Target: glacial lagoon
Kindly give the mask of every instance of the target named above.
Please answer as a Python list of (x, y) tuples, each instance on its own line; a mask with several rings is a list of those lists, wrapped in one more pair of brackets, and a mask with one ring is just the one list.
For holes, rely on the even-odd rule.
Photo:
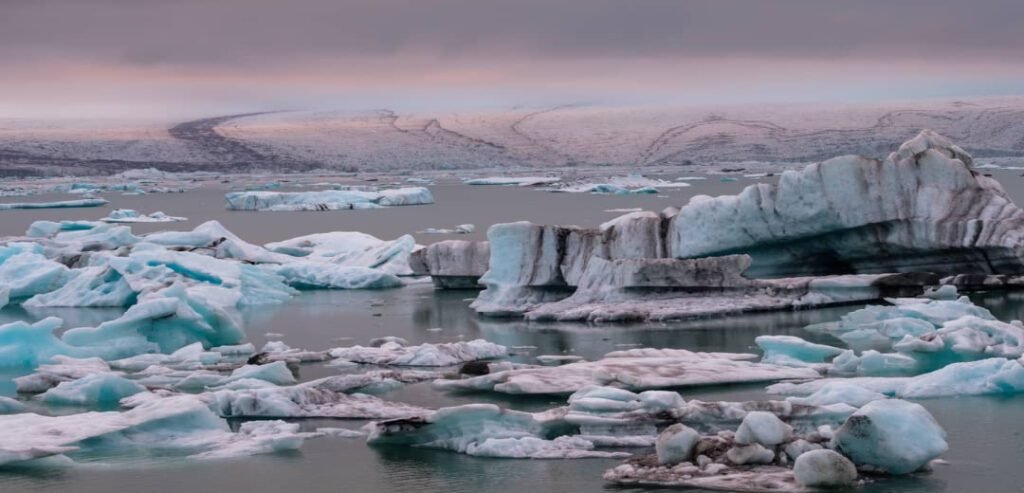
[[(170, 491), (394, 491), (413, 489), (426, 492), (525, 491), (649, 491), (645, 488), (611, 487), (601, 479), (602, 472), (618, 464), (620, 459), (546, 460), (515, 460), (473, 457), (441, 450), (366, 446), (361, 438), (322, 437), (308, 440), (300, 451), (207, 462), (129, 450), (96, 457), (71, 454), (77, 465), (65, 468), (18, 468), (0, 473), (0, 490), (102, 492), (117, 490)], [(795, 335), (821, 344), (840, 344), (835, 339), (802, 330), (807, 325), (832, 321), (860, 306), (777, 312), (683, 322), (589, 325), (480, 319), (468, 305), (475, 291), (438, 291), (428, 282), (416, 282), (398, 289), (359, 291), (305, 291), (283, 305), (247, 307), (242, 310), (246, 340), (261, 348), (269, 340), (282, 340), (292, 347), (312, 349), (362, 344), (381, 336), (399, 336), (412, 344), (448, 342), (481, 338), (518, 350), (509, 360), (530, 363), (536, 356), (570, 354), (593, 360), (608, 352), (636, 347), (681, 348), (697, 351), (759, 352), (753, 338), (759, 335)], [(117, 207), (190, 218), (184, 223), (132, 225), (135, 232), (188, 229), (213, 218), (244, 239), (257, 244), (323, 231), (361, 231), (386, 239), (428, 228), (473, 223), (478, 229), (471, 235), (414, 235), (421, 244), (449, 238), (483, 239), (488, 225), (524, 219), (538, 223), (594, 226), (620, 214), (606, 210), (638, 208), (655, 211), (684, 203), (693, 195), (735, 193), (752, 181), (722, 182), (713, 178), (657, 195), (614, 196), (582, 194), (554, 194), (518, 187), (472, 187), (454, 183), (431, 186), (436, 205), (360, 211), (255, 213), (223, 210), (223, 189), (209, 187), (178, 194), (135, 196), (106, 195), (111, 204), (101, 209), (6, 211), (0, 214), (0, 236), (21, 235), (33, 220), (95, 220)], [(1019, 491), (1017, 458), (1024, 452), (1024, 429), (1019, 424), (1024, 402), (1012, 397), (977, 396), (920, 400), (946, 430), (950, 449), (931, 473), (869, 482), (860, 492), (959, 492), (982, 487), (987, 491)], [(447, 394), (432, 390), (429, 383), (417, 383), (389, 392), (384, 398), (430, 408), (488, 401), (507, 408), (535, 412), (565, 404), (559, 397), (519, 397), (496, 394)], [(65, 327), (92, 326), (119, 317), (124, 310), (52, 308), (32, 310), (14, 306), (0, 310), (0, 323), (55, 315), (65, 319)], [(681, 389), (684, 398), (708, 401), (780, 398), (766, 395), (763, 384)], [(1010, 291), (972, 294), (972, 301), (990, 309), (1000, 320), (1024, 319), (1024, 298)], [(992, 171), (1014, 200), (1024, 204), (1024, 187), (1016, 172)], [(321, 363), (306, 363), (299, 368), (299, 380), (306, 381), (347, 371)], [(302, 420), (303, 430), (327, 427), (360, 428), (365, 420)], [(0, 385), (0, 395), (14, 396), (13, 384)]]

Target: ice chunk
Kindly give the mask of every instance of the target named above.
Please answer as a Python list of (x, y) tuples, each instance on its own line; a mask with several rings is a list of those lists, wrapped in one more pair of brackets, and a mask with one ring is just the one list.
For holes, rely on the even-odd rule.
[(95, 407), (102, 407), (116, 404), (123, 398), (146, 391), (145, 387), (114, 373), (95, 373), (79, 379), (62, 383), (42, 394), (41, 398), (45, 403), (53, 405), (71, 405)]
[(737, 465), (745, 465), (770, 464), (775, 458), (774, 452), (757, 443), (743, 446), (734, 446), (727, 451), (726, 456), (730, 463)]
[(798, 337), (792, 336), (764, 336), (755, 337), (755, 343), (764, 351), (763, 362), (790, 366), (807, 366), (808, 364), (823, 363), (827, 360), (840, 354), (844, 350), (831, 346), (811, 343)]
[(0, 286), (4, 287), (9, 301), (23, 300), (38, 294), (52, 291), (62, 286), (69, 279), (69, 270), (66, 266), (48, 259), (41, 254), (27, 251), (4, 258), (0, 254)]
[(867, 466), (893, 474), (907, 474), (918, 470), (948, 450), (945, 432), (926, 409), (918, 404), (900, 400), (878, 400), (867, 404), (849, 417), (832, 439), (832, 446), (838, 452), (848, 457), (859, 466)]
[(358, 363), (382, 365), (409, 366), (450, 366), (466, 362), (504, 357), (508, 355), (508, 348), (480, 339), (470, 341), (435, 344), (426, 343), (418, 346), (405, 346), (398, 342), (386, 342), (378, 347), (367, 347), (357, 346), (333, 349), (328, 352), (332, 357)]
[(798, 456), (794, 464), (794, 474), (797, 482), (803, 486), (819, 488), (824, 487), (839, 487), (852, 485), (857, 480), (857, 469), (849, 459), (834, 451), (825, 449), (808, 451)]
[(793, 428), (779, 419), (775, 414), (761, 411), (747, 413), (736, 433), (735, 438), (736, 443), (745, 445), (754, 443), (770, 446), (777, 445), (790, 440), (793, 434)]
[(81, 355), (82, 351), (63, 342), (54, 335), (54, 331), (58, 329), (63, 323), (61, 319), (54, 317), (49, 317), (32, 324), (20, 321), (0, 326), (0, 368), (34, 368), (43, 362), (49, 361), (54, 355)]
[(14, 414), (24, 412), (25, 409), (25, 405), (15, 399), (8, 397), (0, 396), (0, 415), (5, 414)]
[(831, 380), (807, 397), (788, 397), (786, 400), (795, 404), (825, 406), (843, 403), (859, 408), (871, 401), (885, 399), (885, 395), (852, 383), (841, 380)]

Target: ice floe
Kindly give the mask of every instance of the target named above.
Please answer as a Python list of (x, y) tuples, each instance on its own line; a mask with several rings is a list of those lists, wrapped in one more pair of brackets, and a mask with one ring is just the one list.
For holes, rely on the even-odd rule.
[(389, 206), (421, 205), (435, 203), (430, 190), (423, 187), (407, 187), (409, 188), (366, 190), (333, 190), (302, 192), (283, 192), (255, 191), (233, 192), (226, 194), (227, 206), (230, 210), (265, 211), (324, 211), (379, 208)]

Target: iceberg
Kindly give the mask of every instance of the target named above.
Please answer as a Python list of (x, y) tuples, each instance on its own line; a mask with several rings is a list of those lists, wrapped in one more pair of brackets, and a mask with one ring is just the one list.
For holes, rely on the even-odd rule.
[(668, 249), (672, 257), (693, 258), (745, 252), (753, 258), (750, 274), (758, 277), (919, 271), (949, 274), (976, 272), (997, 274), (1020, 273), (1024, 268), (1019, 255), (1024, 227), (1024, 212), (1014, 205), (997, 181), (972, 170), (972, 157), (947, 139), (927, 129), (903, 144), (883, 162), (858, 156), (839, 157), (795, 171), (782, 172), (777, 184), (759, 183), (734, 196), (694, 197), (673, 219), (668, 231)]
[(408, 187), (399, 189), (363, 190), (332, 190), (301, 192), (284, 192), (254, 191), (234, 192), (226, 194), (227, 208), (231, 210), (260, 211), (327, 211), (378, 208), (388, 206), (400, 206), (432, 204), (434, 200), (429, 189), (422, 187)]
[(796, 336), (771, 336), (763, 335), (755, 338), (755, 343), (765, 352), (761, 362), (790, 366), (807, 366), (824, 363), (828, 360), (842, 353), (844, 349), (826, 345), (811, 343)]
[(329, 353), (332, 358), (364, 364), (400, 366), (418, 366), (435, 367), (450, 366), (472, 361), (500, 358), (508, 356), (508, 348), (480, 339), (470, 341), (435, 344), (426, 343), (418, 346), (407, 346), (402, 343), (394, 341), (385, 342), (378, 347), (367, 347), (357, 346), (331, 349)]
[(798, 484), (809, 487), (822, 488), (848, 487), (854, 484), (857, 479), (858, 473), (856, 467), (849, 459), (834, 451), (826, 449), (810, 450), (798, 456), (795, 461), (793, 470), (795, 478)]
[(11, 203), (0, 203), (0, 210), (33, 209), (62, 208), (79, 208), (100, 207), (108, 204), (108, 201), (100, 198), (86, 198), (82, 199), (47, 202), (33, 202)]
[(71, 346), (57, 338), (53, 333), (64, 323), (61, 319), (54, 317), (49, 317), (31, 324), (21, 321), (11, 323), (0, 326), (0, 368), (16, 369), (21, 368), (33, 368), (57, 355), (83, 355), (85, 351)]
[(25, 251), (4, 258), (0, 255), (0, 284), (5, 292), (9, 302), (26, 299), (38, 294), (50, 292), (62, 286), (70, 276), (69, 269), (64, 265), (49, 259), (39, 253), (29, 251)]

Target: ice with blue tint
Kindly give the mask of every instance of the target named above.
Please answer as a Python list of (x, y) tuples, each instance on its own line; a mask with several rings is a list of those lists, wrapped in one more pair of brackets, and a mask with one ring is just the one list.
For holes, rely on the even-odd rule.
[(36, 238), (52, 236), (62, 231), (90, 230), (102, 224), (94, 221), (53, 221), (41, 220), (32, 222), (26, 233), (26, 236)]
[(426, 343), (415, 346), (408, 346), (396, 341), (385, 342), (378, 347), (367, 347), (359, 346), (335, 348), (328, 352), (334, 358), (364, 364), (403, 366), (417, 366), (434, 367), (449, 366), (467, 362), (505, 357), (509, 354), (506, 347), (480, 339), (470, 341), (434, 344)]
[(845, 423), (836, 431), (831, 444), (836, 451), (846, 456), (860, 467), (867, 467), (892, 474), (909, 474), (922, 468), (948, 450), (945, 431), (922, 405), (901, 400), (876, 400), (865, 405), (847, 419)]
[(61, 337), (67, 344), (81, 348), (87, 348), (91, 354), (106, 359), (118, 359), (150, 352), (170, 353), (195, 342), (201, 342), (207, 347), (236, 344), (244, 339), (239, 313), (234, 308), (237, 302), (238, 292), (211, 286), (196, 286), (188, 289), (180, 285), (174, 285), (161, 291), (140, 297), (139, 302), (131, 307), (120, 317), (93, 327), (72, 328)]
[(826, 363), (826, 361), (842, 353), (843, 349), (821, 344), (815, 344), (794, 336), (776, 336), (765, 335), (756, 337), (755, 343), (765, 352), (761, 362), (789, 366), (808, 366)]
[(70, 278), (70, 270), (62, 264), (50, 260), (41, 254), (30, 251), (24, 251), (5, 257), (3, 253), (9, 253), (11, 249), (22, 248), (19, 246), (13, 247), (1, 247), (9, 252), (0, 252), (0, 284), (6, 293), (9, 302), (26, 299), (38, 294), (52, 291), (62, 286)]
[(80, 452), (89, 456), (92, 463), (107, 455), (118, 456), (125, 448), (159, 449), (161, 454), (204, 459), (247, 456), (296, 449), (312, 434), (298, 432), (298, 425), (291, 425), (278, 421), (268, 421), (245, 425), (236, 433), (231, 432), (227, 422), (212, 413), (205, 403), (193, 396), (177, 396), (160, 399), (145, 392), (130, 398), (148, 395), (149, 399), (136, 399), (137, 407), (124, 412), (90, 412), (58, 416), (47, 416), (31, 413), (24, 413), (0, 416), (0, 427), (6, 431), (0, 435), (0, 465), (17, 464), (52, 456)]
[(115, 405), (123, 398), (146, 391), (145, 387), (120, 375), (113, 373), (94, 373), (79, 379), (61, 383), (41, 395), (43, 402), (52, 405), (67, 405), (97, 407)]
[(945, 323), (966, 316), (971, 316), (986, 320), (995, 320), (994, 316), (986, 309), (975, 305), (965, 296), (954, 300), (909, 299), (892, 306), (870, 306), (850, 313), (844, 316), (836, 323), (824, 324), (809, 327), (810, 330), (825, 332), (837, 337), (856, 349), (890, 350), (893, 344), (907, 336), (917, 337), (932, 333)]
[[(911, 377), (863, 377), (827, 379), (804, 383), (782, 383), (769, 386), (769, 392), (792, 395), (811, 395), (839, 381), (850, 386), (856, 386), (871, 392), (903, 398), (921, 398), (948, 397), (962, 395), (990, 395), (1011, 394), (1024, 392), (1024, 366), (1020, 359), (991, 358), (982, 360), (952, 364), (931, 372)], [(865, 393), (861, 391), (851, 391), (852, 387), (847, 387), (848, 396), (844, 398), (840, 392), (834, 393), (832, 399), (850, 403), (858, 402)]]
[(76, 356), (85, 355), (86, 351), (71, 346), (56, 337), (54, 331), (61, 327), (63, 321), (55, 317), (49, 317), (31, 324), (23, 321), (18, 321), (0, 326), (0, 368), (34, 368), (41, 363), (49, 361), (54, 355), (69, 355)]
[(69, 274), (69, 279), (59, 288), (52, 291), (41, 293), (25, 301), (22, 305), (29, 308), (58, 307), (120, 307), (129, 306), (135, 303), (138, 293), (119, 270), (107, 265), (97, 265), (71, 270)]
[(369, 190), (332, 190), (301, 192), (284, 192), (254, 191), (232, 192), (225, 195), (228, 210), (265, 211), (324, 211), (379, 208), (378, 207), (432, 204), (434, 200), (429, 189), (422, 187), (406, 187), (408, 188)]
[(236, 382), (246, 380), (257, 380), (275, 385), (293, 385), (296, 381), (293, 374), (284, 361), (278, 361), (263, 365), (246, 365), (236, 369), (228, 376), (215, 372), (196, 371), (173, 385), (177, 389), (189, 391), (224, 386)]
[(77, 208), (100, 207), (108, 204), (108, 201), (98, 198), (86, 198), (82, 199), (61, 201), (43, 202), (4, 203), (0, 203), (0, 210), (31, 209), (66, 208)]

